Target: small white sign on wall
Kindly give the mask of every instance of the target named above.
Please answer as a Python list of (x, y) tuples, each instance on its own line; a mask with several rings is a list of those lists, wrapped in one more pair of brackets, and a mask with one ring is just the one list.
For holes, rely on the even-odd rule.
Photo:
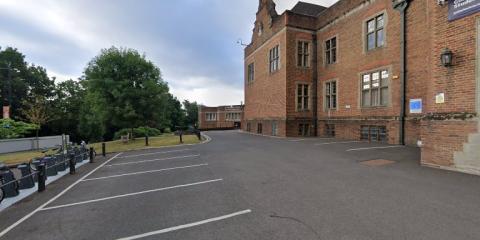
[(441, 104), (445, 103), (445, 94), (443, 93), (439, 93), (435, 96), (435, 100), (436, 104)]

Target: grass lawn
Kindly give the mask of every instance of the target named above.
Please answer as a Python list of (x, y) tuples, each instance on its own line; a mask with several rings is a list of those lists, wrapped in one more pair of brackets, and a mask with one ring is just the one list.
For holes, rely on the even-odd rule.
[(28, 163), (32, 158), (41, 157), (42, 157), (49, 153), (54, 153), (52, 152), (43, 153), (40, 151), (24, 151), (26, 152), (21, 152), (4, 154), (0, 154), (0, 162), (4, 163), (8, 165), (11, 165), (23, 163)]
[[(45, 156), (47, 154), (40, 151), (28, 151), (26, 152), (21, 152), (5, 154), (0, 154), (0, 161), (8, 165), (11, 165), (23, 163), (28, 163), (32, 158)], [(139, 149), (146, 148), (144, 138), (138, 138), (138, 139), (124, 143), (120, 141), (116, 141), (106, 142), (106, 152), (109, 153), (120, 152)], [(167, 134), (157, 137), (153, 137), (149, 138), (149, 147), (155, 147), (168, 146), (179, 145), (179, 136), (175, 136), (172, 134)], [(183, 140), (184, 144), (192, 144), (200, 142), (195, 135), (184, 135)], [(101, 153), (101, 147), (102, 143), (97, 143), (89, 145), (94, 147), (98, 155), (102, 154)]]
[[(145, 138), (138, 138), (133, 141), (129, 141), (128, 143), (124, 143), (120, 140), (116, 141), (106, 142), (106, 152), (109, 153), (120, 152), (140, 149), (148, 147), (145, 144)], [(153, 148), (157, 147), (178, 145), (180, 144), (179, 140), (179, 136), (176, 136), (172, 134), (168, 134), (157, 137), (149, 137), (149, 147)], [(199, 143), (197, 136), (193, 135), (183, 135), (183, 144), (190, 144)], [(100, 155), (102, 150), (102, 143), (97, 143), (89, 145), (94, 147), (97, 155)]]

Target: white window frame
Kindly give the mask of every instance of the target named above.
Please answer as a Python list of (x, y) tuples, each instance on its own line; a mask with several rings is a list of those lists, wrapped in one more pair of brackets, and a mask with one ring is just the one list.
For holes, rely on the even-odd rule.
[(269, 54), (269, 72), (272, 73), (273, 73), (279, 70), (280, 68), (280, 45), (276, 45), (276, 46), (270, 49)]

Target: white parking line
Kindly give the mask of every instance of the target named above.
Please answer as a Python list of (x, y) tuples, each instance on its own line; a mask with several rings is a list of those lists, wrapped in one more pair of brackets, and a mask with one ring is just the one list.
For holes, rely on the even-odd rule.
[(381, 149), (396, 148), (400, 148), (405, 146), (388, 146), (386, 147), (373, 147), (361, 148), (357, 148), (345, 150), (348, 152), (353, 151), (361, 151), (366, 150), (377, 149)]
[(289, 140), (287, 141), (294, 142), (299, 142), (307, 140), (305, 139), (292, 139), (294, 140)]
[(193, 186), (210, 183), (221, 181), (224, 179), (213, 179), (215, 180), (211, 180), (193, 183), (180, 185), (173, 186), (144, 191), (126, 194), (119, 195), (108, 197), (90, 200), (74, 203), (61, 205), (50, 207), (39, 209), (42, 211), (51, 210), (68, 207), (86, 204), (103, 201), (109, 200), (126, 197), (144, 194), (162, 191), (174, 189), (179, 188), (183, 188)]
[(237, 216), (247, 214), (253, 212), (249, 209), (245, 210), (226, 215), (218, 217), (208, 219), (183, 225), (181, 225), (164, 229), (150, 232), (146, 233), (118, 239), (116, 240), (133, 240), (161, 234), (179, 230), (193, 227), (209, 223), (223, 220)]
[(28, 219), (36, 213), (44, 209), (44, 207), (56, 200), (63, 195), (68, 191), (90, 175), (92, 174), (103, 166), (117, 157), (123, 153), (119, 153), (103, 163), (82, 177), (65, 189), (57, 195), (46, 202), (36, 209), (5, 229), (1, 232), (0, 233), (0, 238), (7, 234), (10, 231), (17, 226), (23, 222)]
[(199, 157), (201, 155), (185, 155), (187, 156), (172, 157), (168, 158), (164, 158), (148, 160), (135, 161), (131, 162), (121, 163), (106, 165), (104, 166), (108, 167), (125, 165), (138, 164), (149, 162), (162, 161), (172, 160), (177, 159), (191, 158), (195, 157)]
[(321, 143), (315, 144), (316, 146), (325, 145), (340, 144), (354, 143), (358, 143), (363, 141), (346, 141), (344, 142), (335, 142)]
[(208, 165), (206, 162), (205, 164), (201, 164), (193, 165), (178, 167), (168, 168), (155, 170), (136, 172), (123, 174), (107, 176), (103, 177), (94, 178), (84, 179), (83, 182), (88, 181), (101, 180), (105, 179), (121, 177), (126, 176), (137, 175), (150, 173), (154, 173), (168, 171), (176, 170), (181, 169), (193, 168), (197, 167), (208, 166)]
[(163, 154), (170, 153), (181, 152), (190, 151), (193, 149), (182, 149), (180, 150), (175, 150), (167, 151), (157, 152), (141, 154), (131, 155), (120, 157), (117, 159), (129, 158), (134, 157), (145, 156), (159, 154)]

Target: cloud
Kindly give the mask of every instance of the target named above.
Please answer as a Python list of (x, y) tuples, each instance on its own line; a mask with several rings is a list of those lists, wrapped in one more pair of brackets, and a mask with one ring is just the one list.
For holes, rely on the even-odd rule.
[[(146, 0), (139, 1), (123, 0), (78, 0), (0, 0), (0, 46), (9, 46), (16, 47), (27, 56), (27, 61), (46, 67), (50, 76), (56, 76), (59, 81), (80, 77), (87, 63), (104, 48), (112, 46), (135, 48), (161, 68), (165, 82), (169, 82), (172, 93), (181, 99), (195, 100), (208, 105), (239, 104), (243, 99), (243, 48), (235, 43), (238, 38), (248, 41), (251, 37), (251, 33), (259, 0), (239, 1), (211, 0), (184, 0), (168, 1)], [(276, 0), (278, 13), (291, 8), (297, 2), (290, 0)], [(334, 2), (333, 0), (308, 1), (314, 3), (328, 5)]]

